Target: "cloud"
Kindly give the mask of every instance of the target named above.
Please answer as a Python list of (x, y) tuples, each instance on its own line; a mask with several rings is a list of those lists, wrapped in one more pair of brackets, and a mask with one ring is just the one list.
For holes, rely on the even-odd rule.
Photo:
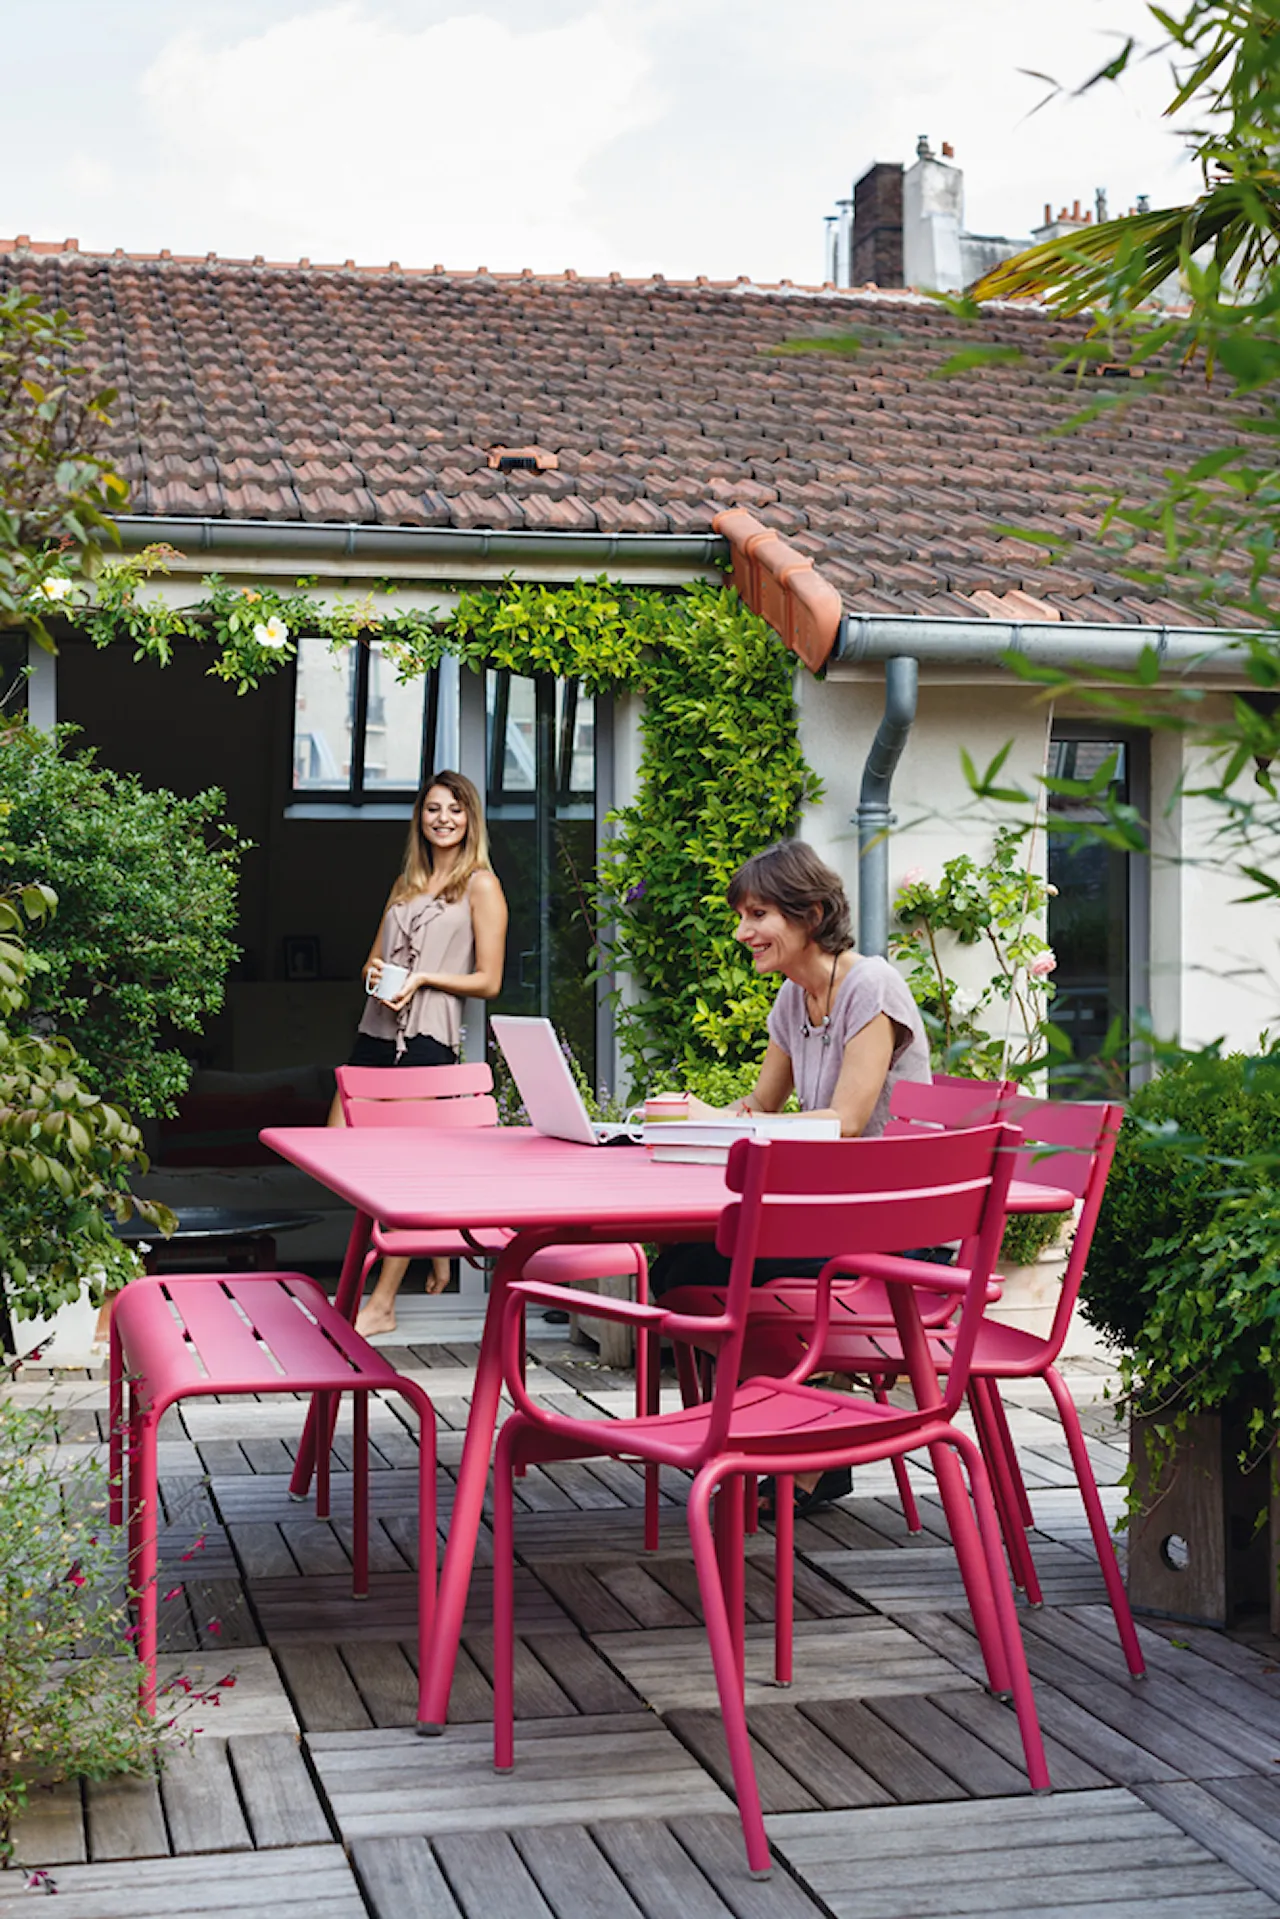
[(141, 79), (142, 98), (165, 155), (165, 196), (184, 232), (167, 239), (171, 248), (371, 261), (561, 268), (601, 254), (602, 238), (583, 213), (586, 176), (610, 143), (651, 119), (660, 107), (646, 52), (619, 14), (601, 7), (560, 24), (528, 30), (479, 13), (413, 28), (349, 4), (308, 12), (218, 46), (197, 29), (163, 47)]

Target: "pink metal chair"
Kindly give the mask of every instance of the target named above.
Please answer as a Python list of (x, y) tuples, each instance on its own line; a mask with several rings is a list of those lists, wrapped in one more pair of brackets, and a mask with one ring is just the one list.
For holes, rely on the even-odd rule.
[[(1121, 1644), (1132, 1674), (1142, 1676), (1145, 1666), (1076, 1407), (1056, 1368), (1079, 1292), (1123, 1114), (1120, 1105), (1059, 1102), (1016, 1097), (1003, 1108), (1026, 1142), (1014, 1163), (1015, 1178), (1048, 1182), (1077, 1196), (1081, 1206), (1051, 1327), (1044, 1337), (987, 1319), (979, 1327), (969, 1367), (968, 1399), (991, 1478), (1015, 1580), (1033, 1606), (1043, 1603), (1027, 1535), (1034, 1521), (999, 1389), (1000, 1381), (1042, 1377), (1058, 1409)], [(815, 1369), (843, 1371), (872, 1379), (879, 1393), (908, 1370), (896, 1327), (874, 1298), (865, 1306), (854, 1281), (835, 1292)], [(746, 1337), (744, 1365), (764, 1371), (785, 1370), (810, 1346), (800, 1320), (805, 1282), (791, 1281), (756, 1294)], [(931, 1363), (944, 1372), (953, 1362), (956, 1330), (949, 1325), (927, 1328)], [(807, 1283), (807, 1309), (813, 1311), (813, 1285)]]
[[(688, 1519), (750, 1870), (763, 1877), (771, 1864), (749, 1745), (744, 1700), (742, 1489), (744, 1478), (770, 1471), (779, 1476), (778, 1632), (774, 1666), (784, 1684), (791, 1674), (791, 1503), (780, 1496), (796, 1472), (891, 1458), (926, 1445), (954, 1474), (948, 1506), (955, 1546), (993, 1688), (1014, 1699), (1031, 1785), (1047, 1790), (1049, 1779), (988, 1477), (978, 1448), (954, 1425), (1000, 1239), (1016, 1132), (995, 1126), (926, 1138), (864, 1142), (737, 1142), (726, 1168), (727, 1185), (739, 1197), (724, 1209), (715, 1243), (733, 1262), (721, 1312), (695, 1323), (664, 1306), (602, 1300), (600, 1311), (619, 1321), (679, 1340), (693, 1332), (717, 1346), (716, 1375), (709, 1399), (678, 1411), (619, 1420), (579, 1420), (535, 1406), (522, 1380), (523, 1320), (527, 1304), (562, 1304), (573, 1295), (529, 1279), (512, 1284), (503, 1327), (505, 1380), (516, 1407), (499, 1434), (495, 1470), (494, 1545), (494, 1649), (495, 1765), (502, 1771), (513, 1766), (514, 1475), (534, 1462), (607, 1456), (674, 1466), (693, 1473)], [(836, 1274), (873, 1267), (887, 1286), (904, 1344), (912, 1353), (917, 1406), (907, 1410), (806, 1385), (825, 1331), (830, 1285)], [(739, 1379), (756, 1256), (811, 1256), (844, 1247), (815, 1283), (813, 1346), (785, 1377)], [(945, 1285), (961, 1303), (946, 1380), (933, 1373), (915, 1301), (920, 1265), (894, 1256), (922, 1238), (968, 1242), (974, 1255), (968, 1269), (948, 1273)], [(972, 1508), (956, 1454), (968, 1470)]]

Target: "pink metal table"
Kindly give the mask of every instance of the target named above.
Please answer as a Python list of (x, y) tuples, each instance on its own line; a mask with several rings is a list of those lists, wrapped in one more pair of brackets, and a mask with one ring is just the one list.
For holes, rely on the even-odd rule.
[[(262, 1142), (348, 1202), (356, 1211), (334, 1305), (354, 1320), (364, 1259), (375, 1220), (394, 1230), (449, 1231), (463, 1221), (471, 1228), (514, 1227), (517, 1235), (500, 1255), (494, 1271), (438, 1594), (420, 1731), (439, 1732), (444, 1726), (479, 1529), (502, 1384), (500, 1338), (506, 1290), (534, 1250), (553, 1242), (639, 1240), (663, 1242), (711, 1239), (728, 1196), (720, 1167), (657, 1162), (639, 1148), (593, 1148), (543, 1137), (527, 1129), (504, 1128), (433, 1132), (428, 1140), (413, 1131), (275, 1127), (262, 1132)], [(1010, 1211), (1063, 1210), (1071, 1196), (1025, 1184), (1010, 1189)], [(312, 1448), (304, 1438), (290, 1490), (305, 1493), (311, 1471)]]

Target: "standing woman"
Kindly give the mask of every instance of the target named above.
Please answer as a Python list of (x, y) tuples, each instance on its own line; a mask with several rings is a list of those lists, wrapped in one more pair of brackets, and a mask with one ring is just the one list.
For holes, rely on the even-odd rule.
[[(489, 863), (488, 842), (479, 793), (473, 783), (458, 772), (432, 773), (417, 796), (401, 872), (391, 892), (363, 972), (369, 997), (348, 1064), (375, 1067), (451, 1065), (457, 1063), (463, 1001), (468, 998), (494, 999), (501, 990), (508, 912), (503, 890)], [(375, 1288), (358, 1316), (357, 1330), (366, 1336), (395, 1331), (395, 1300), (409, 1261), (384, 1257)], [(374, 995), (386, 966), (404, 967), (408, 976), (395, 996), (384, 1000)], [(435, 1260), (427, 1291), (438, 1294), (449, 1281), (448, 1261)], [(343, 1123), (337, 1101), (330, 1123)]]

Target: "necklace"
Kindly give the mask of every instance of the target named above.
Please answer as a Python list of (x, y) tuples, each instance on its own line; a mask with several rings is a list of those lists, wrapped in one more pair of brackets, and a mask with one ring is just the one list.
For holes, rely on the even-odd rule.
[(821, 1048), (817, 1062), (812, 1085), (806, 1098), (802, 1073), (797, 1071), (797, 1092), (802, 1111), (813, 1111), (822, 1074), (825, 1054), (831, 1043), (832, 1037), (830, 1018), (839, 955), (833, 955), (823, 1014), (821, 1021), (809, 1021), (809, 996), (806, 988), (804, 995), (804, 1012), (801, 1031), (807, 1065), (808, 1041), (817, 1034)]

